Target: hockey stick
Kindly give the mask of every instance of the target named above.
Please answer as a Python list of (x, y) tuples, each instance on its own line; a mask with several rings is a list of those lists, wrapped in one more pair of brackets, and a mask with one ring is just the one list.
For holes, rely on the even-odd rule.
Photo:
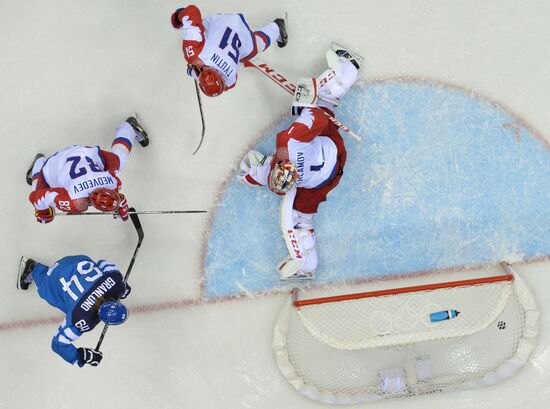
[(194, 82), (196, 91), (199, 109), (202, 123), (202, 131), (201, 138), (199, 144), (195, 150), (192, 155), (195, 155), (198, 151), (202, 145), (205, 133), (205, 124), (201, 98), (200, 93), (200, 92), (197, 81), (195, 80)]
[[(252, 67), (258, 70), (273, 81), (290, 94), (294, 95), (296, 88), (294, 84), (287, 80), (285, 76), (278, 72), (267, 64), (256, 57), (251, 59), (242, 61), (245, 67)], [(321, 110), (327, 118), (337, 126), (355, 139), (360, 142), (362, 141), (362, 137), (356, 134), (350, 129), (324, 110)]]
[[(136, 215), (141, 214), (187, 214), (208, 213), (204, 210), (170, 210), (164, 211), (160, 210), (156, 211), (157, 210), (151, 211), (133, 211), (131, 209), (128, 213), (129, 215), (136, 214)], [(103, 215), (114, 215), (117, 213), (111, 212), (94, 212), (72, 213), (60, 213), (56, 216), (80, 216)]]
[[(130, 218), (136, 230), (138, 237), (138, 242), (135, 249), (131, 260), (124, 277), (124, 282), (126, 283), (128, 279), (136, 259), (141, 246), (142, 242), (144, 238), (144, 234), (138, 215), (134, 208), (130, 208)], [(109, 324), (105, 324), (97, 344), (95, 350), (98, 351), (102, 343), (107, 331)]]

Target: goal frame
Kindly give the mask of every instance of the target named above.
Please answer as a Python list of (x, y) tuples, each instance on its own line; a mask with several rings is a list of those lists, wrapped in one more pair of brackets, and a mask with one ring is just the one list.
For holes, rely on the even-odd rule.
[[(467, 279), (393, 288), (371, 291), (320, 297), (299, 299), (300, 289), (294, 288), (279, 314), (273, 335), (273, 348), (278, 366), (285, 379), (302, 395), (311, 399), (331, 404), (354, 404), (390, 398), (420, 395), (428, 393), (457, 390), (473, 389), (493, 384), (512, 376), (526, 364), (536, 346), (539, 313), (535, 300), (520, 276), (505, 262), (500, 264), (505, 274)], [(301, 321), (302, 309), (331, 307), (329, 303), (350, 302), (357, 301), (366, 303), (368, 298), (382, 297), (382, 299), (401, 294), (408, 296), (416, 292), (427, 294), (432, 290), (459, 289), (463, 287), (480, 286), (475, 291), (479, 293), (485, 285), (493, 285), (509, 287), (509, 297), (513, 296), (523, 315), (522, 322), (522, 330), (514, 353), (489, 371), (476, 377), (466, 374), (463, 381), (455, 380), (456, 376), (452, 374), (434, 375), (435, 383), (450, 382), (445, 386), (424, 387), (418, 383), (411, 384), (407, 383), (407, 393), (378, 393), (372, 389), (351, 394), (332, 391), (321, 384), (319, 390), (316, 383), (310, 383), (308, 374), (302, 372), (303, 368), (301, 361), (292, 351), (294, 347), (289, 338), (289, 322), (292, 316)], [(415, 344), (448, 339), (452, 340), (472, 336), (485, 329), (473, 328), (472, 332), (448, 334), (437, 338), (418, 338), (413, 342), (393, 342), (400, 340), (390, 338), (389, 334), (376, 339), (370, 337), (364, 338), (370, 345), (347, 347), (340, 343), (336, 347), (332, 341), (338, 339), (327, 337), (310, 329), (310, 318), (306, 318), (306, 322), (301, 322), (302, 327), (319, 343), (342, 353), (353, 351), (343, 362), (349, 359), (356, 359), (358, 351), (372, 350), (376, 348), (408, 348)], [(501, 315), (497, 315), (490, 322), (494, 325), (498, 324)], [(410, 374), (414, 373), (416, 367), (407, 365)], [(443, 325), (453, 324), (454, 320), (450, 320)], [(499, 303), (497, 309), (505, 307)], [(332, 352), (325, 350), (325, 352), (333, 356)], [(492, 303), (489, 298), (486, 302)]]
[(444, 282), (429, 284), (388, 289), (332, 296), (298, 300), (299, 290), (297, 287), (292, 290), (292, 302), (294, 307), (298, 309), (307, 306), (368, 298), (402, 294), (416, 292), (435, 290), (439, 289), (460, 287), (514, 280), (514, 275), (509, 273), (508, 274), (470, 279)]

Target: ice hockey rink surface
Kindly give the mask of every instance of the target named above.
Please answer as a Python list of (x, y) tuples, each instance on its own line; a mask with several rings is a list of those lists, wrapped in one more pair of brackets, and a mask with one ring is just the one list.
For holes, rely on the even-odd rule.
[[(293, 285), (279, 280), (275, 267), (286, 251), (278, 229), (278, 198), (273, 194), (239, 185), (234, 179), (235, 167), (250, 148), (272, 152), (274, 134), (289, 124), (290, 96), (255, 70), (242, 67), (236, 88), (215, 99), (203, 97), (207, 136), (197, 155), (191, 155), (200, 140), (201, 124), (192, 80), (186, 75), (180, 37), (170, 25), (171, 12), (186, 4), (173, 1), (5, 1), (0, 4), (0, 84), (2, 193), (0, 297), (0, 408), (319, 408), (327, 406), (300, 396), (280, 374), (271, 347), (275, 320)], [(292, 79), (320, 74), (326, 67), (325, 52), (332, 40), (358, 51), (365, 57), (359, 82), (336, 111), (336, 117), (365, 138), (361, 144), (344, 135), (349, 156), (343, 179), (315, 218), (320, 262), (315, 283), (298, 285), (311, 292), (387, 288), (397, 281), (411, 284), (500, 273), (498, 261), (511, 261), (533, 293), (541, 313), (538, 345), (526, 366), (514, 377), (492, 387), (361, 404), (370, 408), (547, 408), (550, 403), (550, 122), (548, 114), (550, 87), (549, 3), (541, 1), (308, 1), (248, 2), (196, 1), (204, 16), (214, 12), (243, 13), (254, 30), (288, 11), (289, 43), (285, 49), (271, 48), (260, 57)], [(99, 367), (72, 368), (50, 350), (50, 340), (63, 316), (32, 292), (17, 291), (15, 284), (20, 255), (30, 256), (47, 264), (71, 253), (112, 260), (125, 271), (137, 240), (131, 223), (121, 224), (103, 216), (58, 217), (49, 225), (36, 224), (23, 175), (37, 151), (48, 155), (70, 144), (110, 146), (117, 124), (137, 111), (152, 139), (148, 149), (135, 146), (121, 177), (128, 202), (139, 210), (208, 210), (208, 215), (141, 215), (145, 238), (131, 275), (130, 318), (122, 327), (110, 328), (102, 347), (104, 358)], [(78, 346), (95, 346), (101, 327), (79, 338)]]

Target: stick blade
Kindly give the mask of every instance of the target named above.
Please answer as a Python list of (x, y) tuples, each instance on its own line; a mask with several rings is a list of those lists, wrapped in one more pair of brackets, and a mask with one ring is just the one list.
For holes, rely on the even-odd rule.
[(138, 215), (135, 208), (131, 207), (129, 209), (129, 215), (138, 235), (138, 238), (140, 242), (143, 240), (144, 236), (144, 232)]

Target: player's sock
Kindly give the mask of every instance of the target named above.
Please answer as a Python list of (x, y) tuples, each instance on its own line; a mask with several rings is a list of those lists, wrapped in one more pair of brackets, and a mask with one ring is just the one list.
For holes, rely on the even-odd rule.
[(129, 123), (124, 122), (116, 128), (116, 134), (115, 138), (112, 143), (111, 148), (111, 152), (117, 155), (119, 159), (120, 163), (118, 169), (121, 170), (124, 168), (130, 153), (132, 149), (133, 145), (134, 136), (135, 132)]
[(271, 22), (271, 23), (267, 25), (259, 30), (254, 32), (254, 34), (257, 46), (259, 52), (265, 51), (273, 42), (277, 41), (280, 35), (279, 26), (275, 22)]

